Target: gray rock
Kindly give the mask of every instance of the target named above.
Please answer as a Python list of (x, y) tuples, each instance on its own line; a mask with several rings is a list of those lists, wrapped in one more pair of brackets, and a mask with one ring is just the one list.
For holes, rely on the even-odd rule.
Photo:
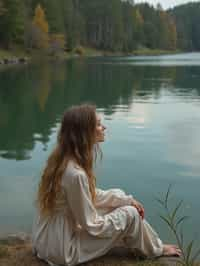
[(25, 63), (29, 60), (25, 57), (22, 57), (18, 59), (19, 63)]

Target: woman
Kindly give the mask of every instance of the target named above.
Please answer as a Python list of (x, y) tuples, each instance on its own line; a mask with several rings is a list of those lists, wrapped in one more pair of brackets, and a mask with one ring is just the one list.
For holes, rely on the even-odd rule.
[(176, 246), (170, 245), (163, 245), (162, 242), (144, 218), (144, 207), (130, 195), (126, 195), (122, 190), (116, 189), (112, 189), (105, 191), (96, 188), (95, 183), (95, 177), (93, 171), (93, 165), (97, 155), (98, 150), (98, 143), (104, 141), (104, 133), (106, 128), (101, 123), (100, 117), (96, 113), (95, 105), (80, 105), (69, 109), (64, 114), (55, 149), (49, 157), (40, 182), (38, 194), (38, 218), (33, 230), (33, 247), (36, 255), (53, 265), (68, 265), (73, 266), (90, 260), (106, 254), (110, 249), (121, 243), (126, 247), (133, 251), (137, 250), (145, 256), (150, 258), (163, 255), (181, 255), (180, 251)]

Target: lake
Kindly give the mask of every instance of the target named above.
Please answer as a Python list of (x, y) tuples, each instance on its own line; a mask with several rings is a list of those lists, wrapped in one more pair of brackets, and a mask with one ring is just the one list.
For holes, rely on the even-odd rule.
[(199, 192), (200, 182), (200, 53), (185, 54), (158, 56), (80, 58), (48, 64), (44, 62), (25, 65), (0, 68), (0, 216), (0, 235), (19, 232), (30, 232), (34, 213), (34, 204), (39, 179), (46, 160), (55, 144), (61, 117), (67, 107), (85, 102), (95, 103), (106, 127), (106, 141), (102, 144), (103, 160), (99, 162), (96, 168), (98, 186), (105, 189), (116, 187), (123, 189), (142, 202), (145, 207), (145, 214), (147, 219), (159, 233), (162, 239), (166, 241), (171, 241), (172, 237), (166, 226), (158, 216), (164, 211), (155, 199), (165, 197), (169, 184), (173, 185), (170, 199), (170, 203), (173, 208), (182, 199), (183, 205), (179, 215), (186, 215), (190, 216), (184, 227), (186, 239), (199, 239), (200, 212), (198, 211), (200, 196)]

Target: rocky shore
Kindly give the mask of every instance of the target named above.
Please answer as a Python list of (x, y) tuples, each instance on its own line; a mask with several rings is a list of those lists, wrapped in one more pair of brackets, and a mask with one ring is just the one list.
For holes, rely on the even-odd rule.
[(18, 57), (20, 58), (16, 57), (11, 57), (13, 58), (6, 58), (0, 59), (0, 65), (16, 64), (24, 64), (28, 62), (28, 57)]
[[(31, 241), (29, 236), (25, 234), (21, 234), (20, 236), (13, 235), (2, 239), (0, 239), (0, 265), (3, 266), (47, 266), (47, 263), (39, 259), (32, 254), (32, 250)], [(168, 266), (173, 266), (177, 265), (178, 259), (174, 258), (167, 258), (163, 257), (152, 261), (146, 260), (139, 260), (135, 257), (127, 249), (119, 248), (114, 249), (105, 256), (87, 263), (82, 264), (82, 266), (159, 266), (163, 265)]]

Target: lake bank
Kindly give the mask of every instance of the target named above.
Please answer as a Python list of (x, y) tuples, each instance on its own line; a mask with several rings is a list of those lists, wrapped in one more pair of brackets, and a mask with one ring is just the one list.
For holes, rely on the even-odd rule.
[[(0, 240), (0, 265), (3, 266), (14, 266), (12, 265), (19, 266), (44, 266), (48, 264), (40, 260), (35, 256), (34, 256), (32, 252), (32, 248), (30, 238), (26, 236), (22, 237), (12, 236), (14, 237), (8, 237)], [(148, 260), (139, 260), (134, 257), (128, 250), (121, 248), (116, 248), (110, 252), (106, 255), (102, 257), (87, 263), (84, 263), (84, 266), (132, 266), (130, 265), (139, 266), (175, 266), (178, 260), (173, 257), (168, 258), (164, 257), (152, 261)]]
[(10, 50), (0, 49), (0, 65), (14, 64), (25, 63), (29, 61), (30, 59), (29, 55), (26, 52), (19, 48), (14, 48), (16, 49)]
[(30, 52), (26, 52), (26, 51), (19, 47), (18, 47), (11, 50), (0, 49), (0, 65), (2, 65), (24, 63), (34, 60), (41, 59), (41, 57), (45, 58), (49, 60), (54, 59), (60, 60), (67, 59), (75, 57), (88, 57), (109, 56), (139, 56), (144, 55), (142, 56), (174, 54), (182, 52), (177, 50), (176, 51), (172, 51), (155, 49), (139, 49), (132, 52), (115, 52), (102, 50), (98, 50), (93, 48), (83, 47), (78, 47), (73, 50), (74, 51), (69, 52), (65, 52), (52, 55), (49, 55), (45, 52), (34, 50)]

